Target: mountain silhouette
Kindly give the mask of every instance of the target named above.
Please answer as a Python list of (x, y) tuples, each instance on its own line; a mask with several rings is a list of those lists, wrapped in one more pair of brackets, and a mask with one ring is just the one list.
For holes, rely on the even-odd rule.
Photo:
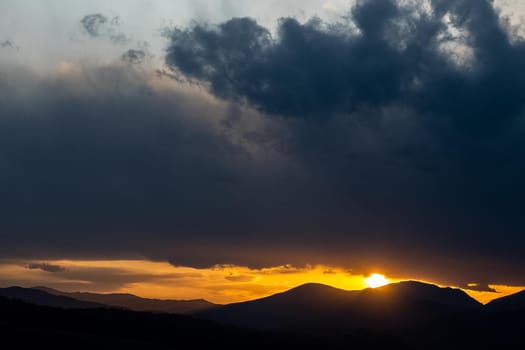
[(233, 326), (263, 329), (280, 329), (284, 328), (299, 329), (341, 329), (378, 328), (382, 329), (405, 328), (431, 322), (453, 312), (463, 312), (482, 309), (482, 305), (459, 289), (443, 288), (423, 283), (410, 281), (389, 285), (375, 289), (367, 289), (360, 291), (347, 291), (319, 284), (306, 284), (288, 291), (257, 300), (221, 306), (198, 314), (201, 317)]
[(219, 306), (191, 315), (178, 315), (160, 312), (138, 312), (125, 309), (105, 307), (101, 304), (78, 300), (62, 295), (54, 295), (45, 291), (64, 293), (44, 288), (40, 290), (16, 287), (0, 289), (0, 347), (20, 349), (48, 346), (55, 349), (113, 349), (117, 348), (140, 349), (202, 348), (255, 349), (285, 348), (312, 349), (451, 349), (525, 349), (525, 311), (522, 307), (523, 292), (492, 302), (503, 309), (494, 312), (491, 305), (483, 306), (458, 289), (444, 288), (418, 282), (402, 282), (375, 289), (347, 291), (320, 284), (306, 284), (278, 294), (248, 302)]
[(493, 300), (486, 305), (486, 308), (491, 311), (525, 311), (525, 290), (508, 296)]
[(63, 308), (70, 309), (80, 309), (99, 308), (108, 307), (102, 304), (93, 302), (79, 300), (65, 296), (51, 294), (44, 291), (29, 288), (15, 287), (10, 287), (8, 288), (0, 288), (0, 296), (10, 299), (22, 301), (37, 305)]
[(375, 298), (387, 298), (387, 301), (392, 301), (392, 299), (412, 300), (422, 302), (430, 302), (452, 307), (479, 309), (483, 305), (477, 301), (460, 289), (447, 287), (439, 287), (435, 285), (416, 281), (404, 281), (395, 284), (391, 284), (375, 289), (370, 288), (359, 292), (360, 295)]
[(0, 297), (0, 349), (36, 349), (49, 348), (57, 350), (68, 349), (152, 349), (227, 349), (231, 350), (242, 349), (264, 350), (271, 349), (299, 349), (303, 350), (348, 349), (348, 344), (352, 344), (352, 348), (367, 349), (386, 349), (399, 350), (407, 348), (398, 337), (377, 333), (347, 334), (330, 337), (320, 336), (314, 333), (305, 335), (281, 332), (264, 332), (238, 329), (183, 315), (138, 312), (120, 309), (68, 309), (40, 306)]
[(130, 294), (103, 294), (79, 292), (68, 293), (45, 287), (35, 287), (32, 289), (40, 290), (50, 294), (64, 296), (78, 300), (100, 304), (137, 311), (161, 312), (179, 314), (191, 314), (216, 307), (217, 305), (202, 299), (190, 300), (164, 300), (143, 298)]

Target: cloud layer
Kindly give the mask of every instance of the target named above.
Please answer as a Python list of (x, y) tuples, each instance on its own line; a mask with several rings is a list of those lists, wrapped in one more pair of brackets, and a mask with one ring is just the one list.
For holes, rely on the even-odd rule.
[(224, 100), (245, 103), (276, 118), (294, 119), (288, 122), (292, 131), (292, 152), (324, 181), (324, 190), (332, 186), (337, 190), (330, 198), (329, 213), (344, 208), (344, 213), (326, 220), (325, 230), (335, 229), (354, 246), (359, 244), (364, 234), (379, 245), (389, 242), (389, 252), (405, 244), (418, 250), (427, 245), (454, 259), (458, 251), (468, 256), (482, 256), (520, 261), (518, 250), (524, 247), (520, 206), (525, 194), (520, 179), (524, 174), (523, 129), (525, 43), (514, 36), (506, 22), (488, 1), (440, 1), (399, 3), (393, 0), (358, 1), (343, 23), (326, 23), (316, 19), (301, 23), (291, 17), (280, 20), (277, 37), (271, 37), (270, 31), (248, 18), (233, 19), (215, 26), (200, 23), (188, 28), (173, 30), (166, 60), (173, 70), (208, 88), (211, 93)]
[[(359, 1), (343, 22), (328, 23), (315, 19), (302, 23), (292, 18), (281, 19), (276, 36), (251, 18), (236, 18), (217, 25), (201, 24), (171, 30), (166, 55), (169, 74), (153, 75), (148, 65), (128, 64), (143, 60), (138, 50), (129, 50), (109, 65), (63, 61), (52, 74), (41, 76), (11, 64), (0, 64), (0, 208), (1, 256), (45, 260), (53, 258), (146, 258), (193, 266), (224, 264), (259, 266), (322, 264), (347, 267), (366, 274), (373, 269), (461, 285), (523, 284), (525, 262), (522, 211), (525, 194), (525, 169), (523, 109), (525, 89), (525, 43), (513, 36), (505, 21), (488, 1), (432, 1), (419, 6), (388, 0)], [(94, 36), (109, 22), (86, 16), (87, 32)]]

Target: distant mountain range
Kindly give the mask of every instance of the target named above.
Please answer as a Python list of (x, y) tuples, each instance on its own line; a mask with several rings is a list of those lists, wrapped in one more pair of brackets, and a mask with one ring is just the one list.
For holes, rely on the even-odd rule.
[(61, 295), (54, 295), (41, 290), (30, 288), (10, 287), (8, 288), (0, 288), (0, 296), (11, 299), (23, 301), (37, 305), (70, 309), (78, 309), (101, 308), (108, 307), (103, 304), (80, 300)]
[[(218, 306), (203, 299), (189, 300), (171, 300), (149, 299), (143, 298), (130, 294), (101, 294), (81, 292), (68, 293), (45, 287), (35, 287), (31, 289), (39, 290), (55, 296), (62, 296), (81, 301), (99, 304), (136, 311), (159, 312), (179, 314), (191, 314), (216, 307)], [(31, 301), (26, 299), (26, 301)]]
[(497, 299), (484, 306), (459, 289), (438, 287), (434, 285), (413, 281), (407, 281), (367, 290), (347, 291), (321, 284), (310, 283), (267, 297), (245, 302), (222, 305), (214, 304), (203, 299), (187, 300), (166, 300), (142, 298), (131, 294), (102, 294), (83, 292), (65, 292), (45, 287), (22, 288), (18, 287), (0, 288), (0, 296), (23, 301), (38, 305), (72, 309), (103, 308), (118, 308), (136, 311), (194, 315), (227, 324), (246, 327), (261, 328), (278, 328), (294, 325), (316, 323), (332, 323), (359, 324), (383, 321), (386, 327), (390, 321), (399, 324), (424, 321), (443, 314), (468, 310), (499, 311), (525, 310), (525, 291)]
[[(379, 349), (414, 349), (525, 348), (525, 291), (498, 299), (484, 306), (459, 289), (441, 288), (431, 284), (409, 281), (361, 291), (347, 291), (320, 284), (306, 284), (279, 294), (251, 301), (224, 305), (216, 305), (203, 300), (180, 301), (147, 299), (125, 294), (68, 293), (43, 287), (29, 288), (15, 287), (0, 289), (0, 330), (14, 328), (13, 334), (27, 334), (37, 340), (49, 334), (77, 334), (90, 339), (95, 335), (104, 339), (114, 336), (106, 327), (110, 327), (113, 318), (119, 339), (128, 337), (132, 339), (139, 338), (147, 343), (158, 336), (162, 344), (171, 344), (171, 327), (175, 325), (181, 338), (190, 346), (192, 336), (208, 345), (231, 344), (227, 337), (244, 339), (235, 343), (238, 348), (279, 348), (278, 344), (288, 344), (286, 348), (345, 348), (346, 340), (356, 348)], [(135, 334), (133, 330), (141, 324), (150, 324), (143, 334)], [(29, 323), (23, 323), (23, 310), (27, 311)], [(13, 323), (9, 318), (16, 318), (21, 322)], [(191, 333), (184, 333), (185, 327), (190, 327)], [(191, 316), (178, 316), (169, 314), (190, 314)], [(127, 310), (146, 311), (150, 312), (135, 312)], [(73, 324), (82, 324), (85, 329)]]
[(281, 332), (264, 332), (238, 329), (183, 315), (137, 312), (111, 308), (83, 309), (69, 309), (40, 306), (16, 300), (0, 297), (0, 349), (32, 349), (77, 350), (108, 349), (153, 350), (194, 349), (263, 350), (274, 349), (329, 350), (348, 349), (349, 342), (355, 349), (378, 349), (401, 350), (406, 348), (400, 339), (394, 336), (373, 333), (359, 334), (348, 334), (332, 337), (323, 337), (316, 334), (303, 335)]

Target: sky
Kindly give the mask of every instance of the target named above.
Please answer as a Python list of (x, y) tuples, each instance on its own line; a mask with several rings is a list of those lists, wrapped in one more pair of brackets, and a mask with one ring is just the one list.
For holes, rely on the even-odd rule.
[(307, 282), (320, 282), (347, 289), (362, 289), (370, 273), (382, 273), (392, 281), (413, 279), (462, 288), (483, 302), (525, 288), (525, 225), (522, 212), (525, 202), (525, 25), (525, 6), (518, 0), (367, 0), (193, 1), (97, 0), (88, 2), (59, 0), (2, 0), (0, 6), (0, 285), (44, 285), (68, 291), (129, 292), (144, 296), (183, 299), (204, 298), (221, 303), (257, 298)]

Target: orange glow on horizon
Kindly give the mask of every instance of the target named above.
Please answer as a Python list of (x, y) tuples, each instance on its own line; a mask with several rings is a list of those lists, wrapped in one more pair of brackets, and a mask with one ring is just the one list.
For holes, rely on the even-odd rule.
[(524, 287), (511, 286), (501, 285), (488, 285), (498, 292), (482, 291), (468, 290), (464, 290), (469, 296), (477, 300), (483, 304), (486, 304), (495, 299), (517, 293), (525, 289)]
[[(58, 260), (45, 263), (61, 267), (57, 271), (53, 272), (27, 267), (34, 261), (0, 262), (0, 288), (15, 285), (26, 287), (45, 286), (68, 292), (79, 291), (86, 291), (98, 293), (128, 293), (147, 298), (170, 299), (204, 299), (221, 304), (251, 300), (282, 292), (309, 282), (320, 283), (346, 290), (360, 290), (368, 287), (374, 288), (407, 279), (393, 279), (377, 273), (367, 276), (352, 273), (345, 269), (321, 265), (298, 267), (288, 265), (258, 269), (251, 269), (247, 267), (224, 265), (201, 269), (174, 266), (166, 262), (156, 262), (141, 260), (117, 260), (113, 261), (101, 260), (92, 261), (80, 260)], [(498, 286), (489, 286), (495, 289), (498, 293), (464, 290), (467, 294), (485, 304), (493, 299), (519, 292), (524, 287)]]

